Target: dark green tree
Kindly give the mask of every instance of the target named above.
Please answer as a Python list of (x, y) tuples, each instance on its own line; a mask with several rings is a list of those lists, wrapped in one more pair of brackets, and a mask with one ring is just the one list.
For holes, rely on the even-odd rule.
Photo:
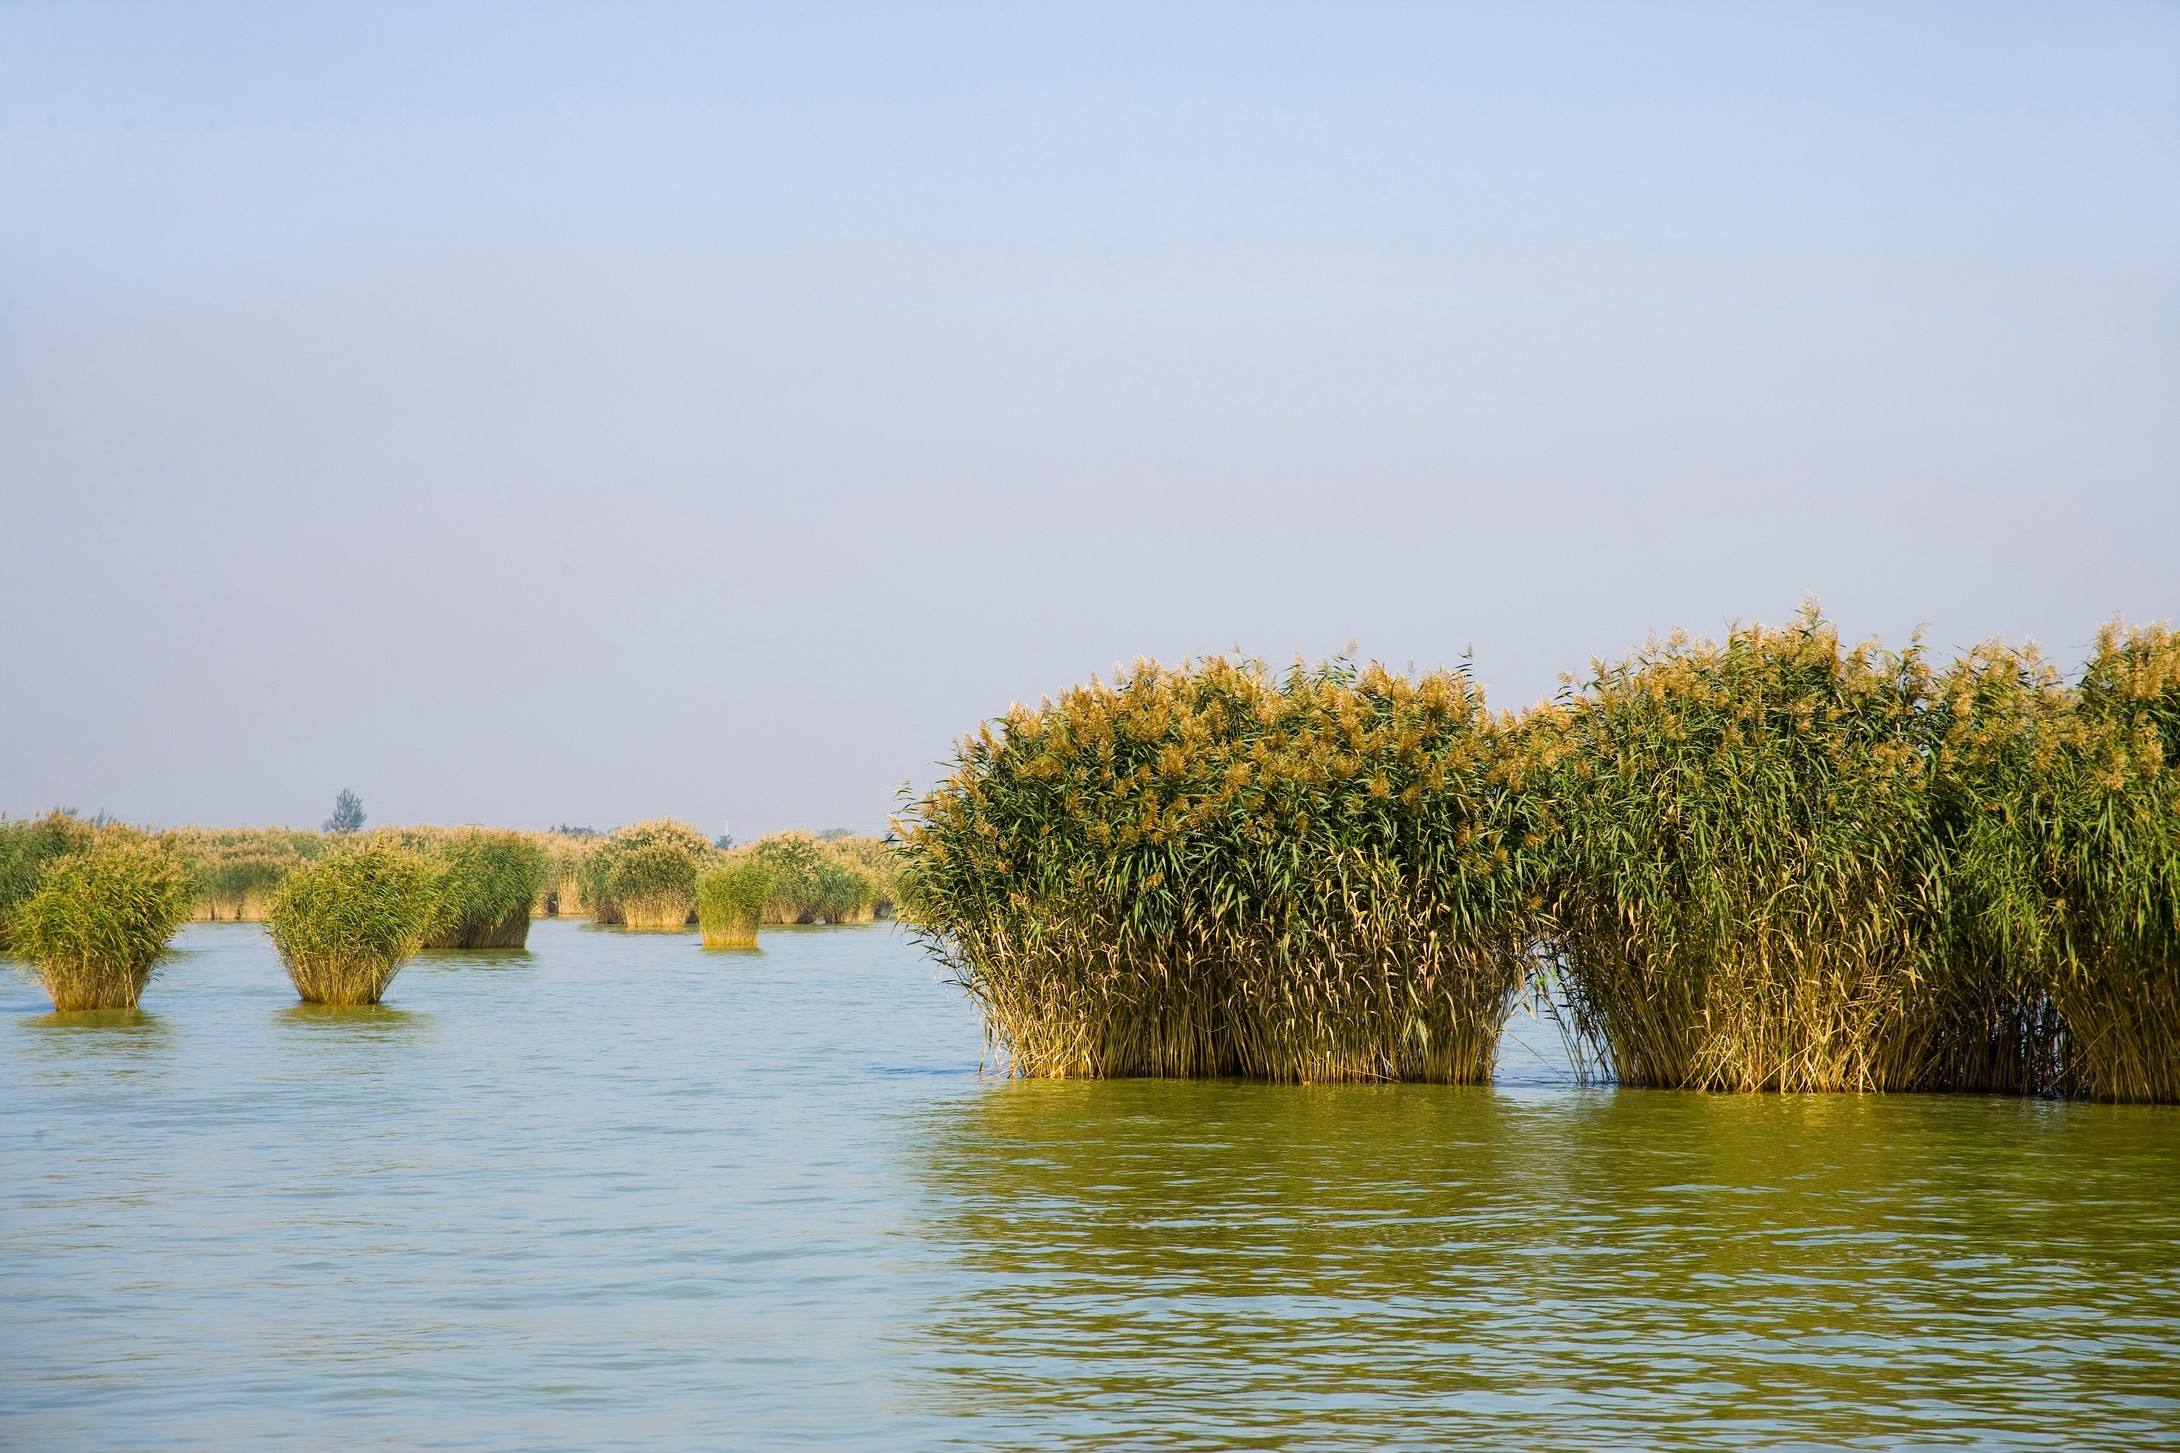
[(333, 834), (351, 834), (360, 830), (366, 821), (365, 814), (359, 797), (351, 790), (344, 788), (338, 794), (332, 815), (323, 823), (323, 831)]

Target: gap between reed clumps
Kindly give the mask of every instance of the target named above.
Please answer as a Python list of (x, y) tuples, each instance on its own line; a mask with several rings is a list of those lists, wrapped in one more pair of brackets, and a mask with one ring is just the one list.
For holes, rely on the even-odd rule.
[(1528, 989), (1555, 1010), (1579, 1051), (1625, 1084), (1725, 1090), (1967, 1090), (2180, 1100), (2180, 638), (2168, 629), (2111, 627), (2071, 685), (2032, 651), (1987, 644), (1940, 665), (1921, 647), (1846, 646), (1813, 606), (1785, 628), (1746, 627), (1715, 643), (1676, 636), (1593, 670), (1554, 701), (1521, 714), (1490, 713), (1464, 670), (1413, 677), (1338, 662), (1275, 676), (1256, 661), (1209, 660), (1172, 671), (1151, 664), (1007, 716), (962, 743), (950, 776), (902, 815), (903, 898), (925, 939), (983, 1008), (988, 1033), (1015, 1072), (1029, 1075), (1234, 1074), (1286, 1080), (1488, 1078), (1503, 1022)]

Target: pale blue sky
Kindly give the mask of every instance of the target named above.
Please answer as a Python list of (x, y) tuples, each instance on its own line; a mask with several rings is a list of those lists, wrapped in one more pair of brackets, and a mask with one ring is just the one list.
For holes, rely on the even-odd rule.
[(1468, 647), (1502, 705), (1550, 693), (1558, 672), (1667, 628), (1784, 617), (1811, 591), (1853, 632), (2033, 636), (2070, 661), (2105, 617), (2180, 613), (2180, 5), (1964, 5), (230, 6), (0, 6), (0, 811), (66, 803), (148, 821), (315, 823), (346, 784), (380, 821), (615, 822), (667, 812), (744, 834), (791, 824), (879, 826), (892, 797), (981, 718), (1132, 658), (1228, 648), (1450, 664)]

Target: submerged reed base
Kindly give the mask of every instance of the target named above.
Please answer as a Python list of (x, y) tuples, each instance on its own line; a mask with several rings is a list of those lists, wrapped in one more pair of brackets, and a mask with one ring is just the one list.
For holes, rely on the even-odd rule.
[(620, 897), (616, 900), (621, 924), (632, 931), (681, 931), (689, 926), (695, 910), (694, 895), (669, 889)]
[(394, 958), (385, 954), (359, 951), (344, 956), (324, 951), (300, 954), (282, 951), (280, 956), (297, 994), (305, 1003), (340, 1006), (377, 1005), (411, 955)]
[(1301, 1083), (1354, 1082), (1481, 1083), (1493, 1074), (1502, 1027), (1527, 984), (1531, 962), (1518, 943), (1506, 941), (1495, 952), (1374, 929), (1367, 920), (1340, 943), (1313, 935), (1229, 937), (1190, 931), (1149, 951), (1133, 947), (1112, 925), (1039, 927), (1036, 947), (981, 943), (968, 950), (980, 966), (970, 987), (1010, 1073), (1037, 1078), (1238, 1077)]

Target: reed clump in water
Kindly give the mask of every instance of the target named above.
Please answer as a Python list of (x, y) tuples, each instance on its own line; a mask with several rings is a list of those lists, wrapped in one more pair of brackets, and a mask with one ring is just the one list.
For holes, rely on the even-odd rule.
[(820, 834), (820, 843), (833, 859), (858, 879), (851, 905), (839, 922), (869, 922), (894, 916), (898, 910), (901, 863), (897, 845), (885, 839), (841, 833)]
[(1956, 989), (1956, 1008), (1932, 1054), (1928, 1088), (2031, 1094), (2072, 1092), (2081, 1088), (2078, 1047), (2052, 994), (2053, 859), (2063, 800), (2072, 796), (2065, 763), (2087, 745), (2077, 699), (2053, 667), (2034, 651), (1992, 642), (1967, 651), (1942, 674), (1928, 706), (1927, 748), (1933, 776), (1929, 897), (1943, 918), (1929, 947), (1933, 974)]
[(439, 909), (433, 868), (416, 852), (379, 841), (334, 851), (289, 875), (274, 892), (269, 907), (268, 930), (294, 986), (304, 1002), (340, 1005), (377, 1004), (403, 965), (419, 951)]
[(621, 924), (631, 929), (657, 931), (683, 929), (693, 920), (696, 910), (696, 874), (714, 851), (708, 838), (685, 824), (662, 818), (617, 829), (585, 863), (584, 894), (591, 901), (595, 922)]
[(174, 932), (189, 918), (192, 885), (183, 864), (165, 847), (125, 828), (98, 830), (88, 844), (43, 863), (36, 888), (11, 918), (12, 947), (34, 968), (57, 1011), (135, 1008)]
[(435, 875), (436, 912), (423, 946), (430, 948), (523, 948), (526, 944), (533, 905), (545, 886), (547, 868), (546, 853), (528, 836), (519, 832), (466, 828), (444, 835), (428, 853)]
[(763, 921), (774, 925), (866, 923), (893, 912), (897, 896), (898, 856), (893, 847), (878, 840), (840, 833), (814, 834), (803, 830), (771, 834), (738, 849), (766, 868), (772, 881)]
[(1031, 1076), (1242, 1075), (1281, 1080), (1482, 1081), (1491, 1072), (1502, 1023), (1526, 983), (1541, 902), (1534, 875), (1539, 853), (1520, 793), (1521, 747), (1463, 671), (1410, 677), (1336, 663), (1275, 678), (1257, 661), (1216, 659), (1170, 671), (1144, 662), (1111, 686), (1094, 682), (1032, 710), (1020, 708), (960, 745), (950, 777), (903, 816), (904, 891), (919, 929), (975, 999), (1015, 1072)]
[(770, 874), (746, 854), (730, 854), (723, 860), (700, 871), (695, 884), (702, 943), (707, 947), (755, 948), (770, 888)]
[(1848, 650), (1812, 605), (1788, 629), (1738, 628), (1721, 645), (1677, 636), (1616, 664), (1598, 664), (1580, 695), (1534, 714), (1525, 727), (1548, 770), (1536, 787), (1549, 815), (1555, 939), (1574, 1027), (1626, 1084), (1737, 1090), (1878, 1090), (1952, 1086), (1959, 1017), (1987, 1008), (1991, 992), (1943, 954), (1942, 863), (1932, 831), (1935, 785), (1928, 705), (1934, 680), (1919, 647), (1893, 653), (1871, 642)]
[(93, 827), (70, 812), (55, 810), (36, 819), (12, 821), (0, 817), (0, 950), (9, 947), (13, 917), (37, 890), (46, 866), (57, 859), (89, 847), (95, 835)]
[(2066, 764), (2075, 790), (2067, 792), (2056, 857), (2058, 950), (2053, 956), (2049, 990), (2078, 1043), (2084, 1090), (2098, 1098), (2180, 1102), (2180, 634), (2164, 626), (2130, 629), (2114, 624), (2103, 632), (2078, 688), (2082, 714), (2089, 719), (2088, 744)]

